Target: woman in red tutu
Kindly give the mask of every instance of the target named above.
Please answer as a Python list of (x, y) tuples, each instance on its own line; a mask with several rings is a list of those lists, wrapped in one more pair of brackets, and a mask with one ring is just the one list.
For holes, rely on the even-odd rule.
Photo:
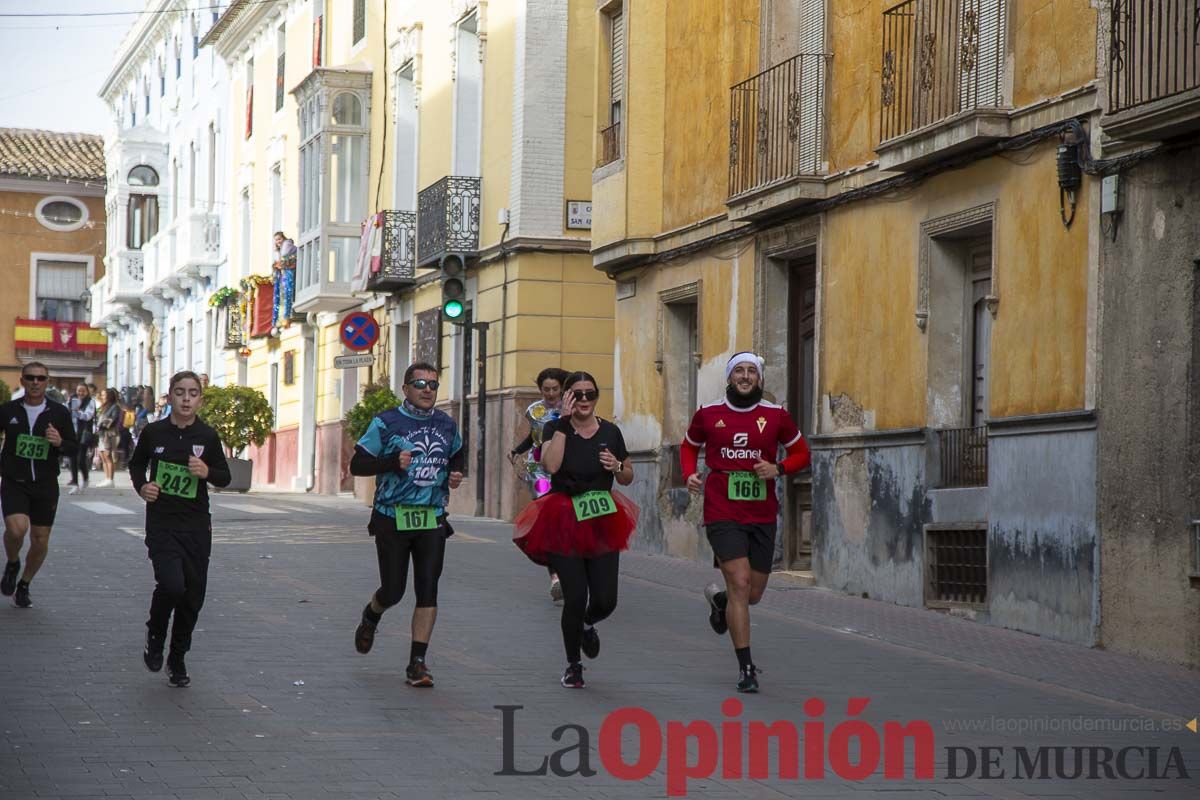
[(584, 371), (569, 374), (563, 386), (562, 417), (545, 426), (541, 464), (551, 476), (551, 491), (528, 505), (515, 520), (514, 542), (535, 563), (552, 567), (560, 578), (564, 599), (561, 623), (568, 664), (560, 683), (566, 688), (584, 688), (581, 652), (593, 660), (598, 655), (601, 641), (593, 625), (609, 616), (616, 607), (620, 551), (626, 549), (637, 524), (639, 511), (636, 505), (622, 494), (612, 491), (614, 479), (624, 487), (633, 481), (633, 471), (622, 434), (615, 424), (594, 416), (599, 393), (594, 377)]

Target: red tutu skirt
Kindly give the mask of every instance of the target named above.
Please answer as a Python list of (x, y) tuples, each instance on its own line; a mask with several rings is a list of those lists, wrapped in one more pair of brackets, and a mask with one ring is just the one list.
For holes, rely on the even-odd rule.
[(547, 566), (550, 554), (588, 558), (628, 549), (628, 543), (636, 528), (640, 513), (638, 506), (622, 494), (614, 491), (612, 495), (617, 509), (614, 513), (581, 522), (577, 520), (571, 496), (557, 492), (549, 493), (529, 503), (514, 520), (514, 543), (536, 564)]

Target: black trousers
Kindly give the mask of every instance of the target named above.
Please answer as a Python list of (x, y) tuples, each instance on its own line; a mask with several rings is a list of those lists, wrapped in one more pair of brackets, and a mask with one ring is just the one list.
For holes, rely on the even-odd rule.
[(563, 592), (564, 604), (561, 619), (562, 634), (568, 662), (580, 662), (580, 641), (584, 624), (593, 625), (611, 615), (617, 606), (619, 563), (619, 552), (614, 552), (588, 559), (550, 554), (550, 566), (558, 575)]
[(72, 483), (79, 484), (79, 478), (81, 474), (84, 482), (89, 480), (90, 469), (92, 457), (92, 452), (90, 447), (84, 447), (80, 446), (75, 453), (69, 457), (72, 479)]
[(181, 655), (190, 649), (194, 630), (204, 602), (212, 540), (211, 529), (203, 530), (154, 529), (147, 531), (146, 544), (156, 580), (147, 627), (152, 636), (165, 639), (170, 618), (174, 613), (174, 622), (171, 628), (170, 648), (172, 653)]
[(406, 589), (410, 559), (413, 567), (413, 584), (416, 608), (437, 607), (438, 583), (443, 570), (447, 535), (445, 523), (436, 528), (423, 531), (397, 531), (395, 520), (374, 511), (368, 528), (375, 541), (381, 584), (375, 595), (377, 602), (386, 609), (400, 603)]

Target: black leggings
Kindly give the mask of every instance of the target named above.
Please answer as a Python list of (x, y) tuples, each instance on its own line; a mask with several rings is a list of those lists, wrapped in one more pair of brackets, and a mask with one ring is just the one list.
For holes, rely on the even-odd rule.
[(78, 483), (80, 474), (82, 474), (83, 482), (87, 482), (89, 478), (90, 469), (92, 457), (92, 450), (88, 447), (81, 446), (69, 457), (72, 479), (72, 483)]
[(619, 563), (619, 552), (614, 552), (588, 559), (550, 554), (550, 566), (558, 574), (564, 597), (561, 625), (567, 660), (573, 663), (580, 661), (580, 641), (584, 624), (593, 625), (611, 615), (617, 606)]
[(396, 530), (394, 520), (374, 511), (370, 525), (370, 531), (375, 539), (381, 583), (375, 594), (376, 601), (386, 609), (399, 603), (406, 589), (410, 555), (413, 566), (413, 582), (417, 607), (436, 607), (438, 582), (442, 572), (447, 534), (443, 525), (431, 530), (415, 532)]
[(208, 567), (212, 540), (211, 530), (193, 531), (166, 529), (148, 529), (145, 541), (153, 566), (156, 583), (147, 624), (151, 634), (160, 639), (164, 639), (173, 613), (174, 620), (171, 630), (170, 648), (172, 653), (181, 656), (190, 649), (194, 630), (205, 598)]

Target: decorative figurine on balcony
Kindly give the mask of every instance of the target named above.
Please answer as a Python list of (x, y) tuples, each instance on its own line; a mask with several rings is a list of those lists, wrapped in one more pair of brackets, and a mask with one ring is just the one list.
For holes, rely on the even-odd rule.
[(280, 231), (273, 234), (276, 251), (276, 259), (273, 265), (274, 293), (272, 328), (277, 331), (289, 327), (291, 323), (293, 305), (295, 294), (295, 272), (297, 260), (297, 249), (292, 239), (288, 238), (284, 232)]

